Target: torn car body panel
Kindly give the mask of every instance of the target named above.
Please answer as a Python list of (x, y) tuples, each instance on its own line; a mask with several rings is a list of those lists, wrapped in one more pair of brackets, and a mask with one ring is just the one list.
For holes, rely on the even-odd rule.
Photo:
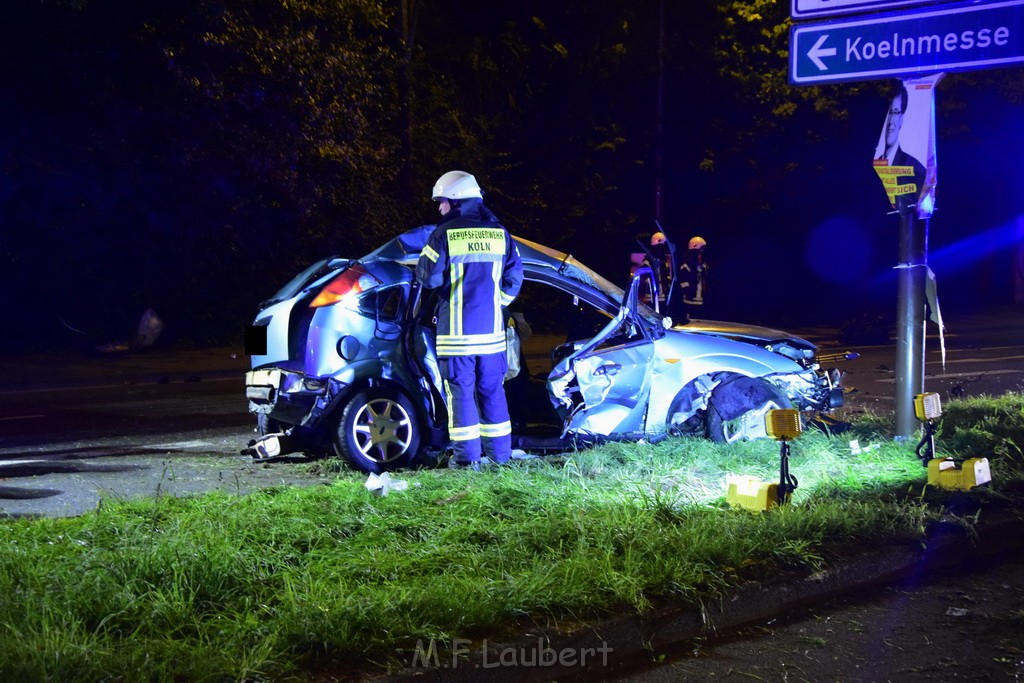
[(574, 355), (562, 361), (549, 377), (548, 386), (556, 406), (567, 406), (565, 430), (606, 435), (647, 431), (645, 421), (652, 380), (651, 361), (654, 346), (649, 342), (641, 342)]

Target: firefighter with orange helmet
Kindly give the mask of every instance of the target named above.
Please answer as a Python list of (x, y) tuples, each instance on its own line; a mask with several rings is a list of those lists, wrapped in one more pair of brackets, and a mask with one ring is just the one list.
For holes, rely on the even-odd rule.
[[(674, 268), (674, 246), (668, 239), (664, 232), (659, 230), (651, 235), (648, 247), (641, 240), (641, 236), (637, 236), (637, 241), (643, 252), (631, 254), (631, 276), (638, 266), (649, 266), (652, 270), (656, 281), (658, 310), (665, 315), (667, 310), (667, 301), (671, 295), (672, 280)], [(644, 302), (654, 306), (654, 300), (650, 290), (645, 287), (641, 295)]]
[(701, 310), (696, 307), (704, 307), (707, 290), (707, 276), (708, 266), (705, 255), (706, 240), (700, 236), (693, 236), (688, 243), (688, 249), (684, 255), (680, 266), (678, 279), (682, 292), (682, 301), (688, 311)]

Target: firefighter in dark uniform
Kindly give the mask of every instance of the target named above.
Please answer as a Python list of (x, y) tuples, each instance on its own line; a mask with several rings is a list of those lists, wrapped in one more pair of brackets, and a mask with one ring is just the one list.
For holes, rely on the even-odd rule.
[(507, 368), (505, 322), (503, 311), (518, 295), (523, 279), (523, 267), (517, 247), (508, 232), (482, 201), (482, 192), (473, 175), (462, 171), (450, 171), (437, 179), (432, 195), (442, 216), (422, 252), (415, 271), (417, 280), (426, 288), (441, 288), (437, 320), (437, 355), (449, 410), (449, 436), (453, 443), (456, 465), (476, 468), (483, 454), (499, 465), (511, 458), (511, 425), (507, 401), (502, 382)]
[(662, 315), (666, 315), (668, 311), (667, 302), (667, 294), (671, 291), (673, 274), (673, 257), (674, 247), (663, 232), (657, 231), (650, 238), (650, 248), (643, 264), (651, 267), (657, 282), (658, 292), (658, 310)]
[(694, 236), (689, 240), (687, 253), (683, 257), (679, 272), (679, 282), (682, 289), (682, 299), (687, 311), (686, 316), (701, 311), (700, 315), (707, 316), (707, 280), (708, 264), (705, 257), (706, 240), (699, 236)]

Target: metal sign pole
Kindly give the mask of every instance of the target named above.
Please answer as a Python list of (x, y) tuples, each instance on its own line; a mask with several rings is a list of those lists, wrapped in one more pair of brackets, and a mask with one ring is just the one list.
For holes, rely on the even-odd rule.
[(928, 219), (916, 219), (914, 210), (900, 213), (899, 260), (897, 282), (896, 389), (896, 427), (895, 436), (898, 441), (919, 436), (920, 425), (915, 416), (914, 399), (917, 394), (923, 393), (924, 383), (926, 275), (927, 271), (927, 241)]

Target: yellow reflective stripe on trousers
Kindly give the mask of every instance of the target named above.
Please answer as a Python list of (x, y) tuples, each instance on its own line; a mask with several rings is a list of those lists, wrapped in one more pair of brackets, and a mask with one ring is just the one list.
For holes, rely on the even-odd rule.
[(470, 426), (456, 427), (454, 424), (454, 413), (452, 400), (452, 396), (448, 382), (444, 380), (443, 385), (445, 392), (446, 403), (448, 407), (448, 430), (450, 439), (454, 441), (470, 441), (479, 438), (481, 434), (479, 424)]
[(449, 436), (452, 441), (470, 441), (475, 440), (481, 437), (481, 432), (479, 424), (474, 426), (462, 427), (449, 427)]
[(479, 424), (479, 434), (483, 437), (497, 437), (509, 435), (512, 433), (510, 420), (505, 422), (496, 424)]

